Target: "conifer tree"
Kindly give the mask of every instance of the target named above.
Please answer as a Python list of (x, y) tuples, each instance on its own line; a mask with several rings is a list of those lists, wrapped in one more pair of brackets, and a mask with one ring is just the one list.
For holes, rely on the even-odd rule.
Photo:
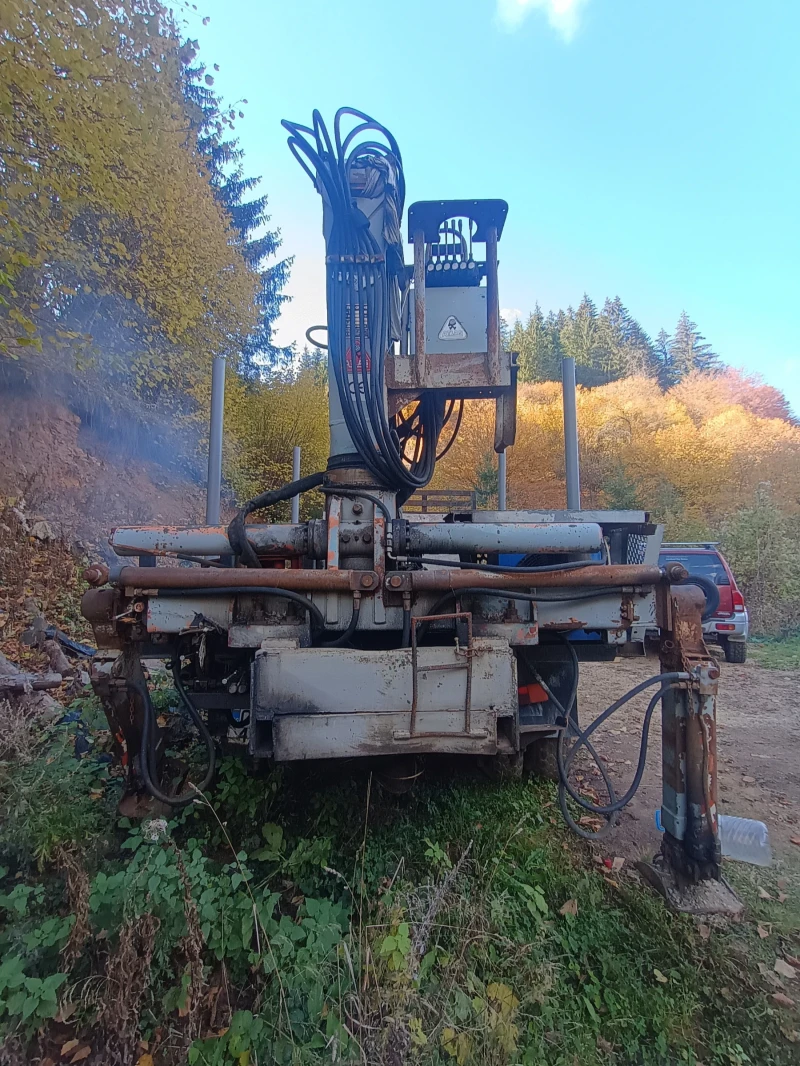
[(559, 374), (560, 357), (557, 340), (551, 327), (545, 319), (538, 302), (524, 327), (518, 320), (514, 326), (507, 341), (508, 349), (519, 354), (520, 379), (523, 382), (539, 382), (553, 379)]
[(270, 216), (267, 212), (268, 197), (264, 195), (251, 199), (246, 198), (261, 182), (261, 177), (245, 177), (241, 163), (244, 154), (237, 139), (227, 136), (234, 128), (237, 110), (225, 105), (212, 87), (214, 80), (203, 65), (190, 66), (195, 54), (194, 42), (187, 42), (184, 53), (184, 93), (188, 102), (194, 106), (194, 121), (198, 136), (198, 148), (207, 159), (212, 187), (218, 200), (223, 206), (241, 240), (240, 250), (245, 261), (260, 277), (260, 286), (256, 299), (258, 323), (248, 336), (239, 357), (237, 370), (248, 379), (260, 378), (265, 370), (287, 366), (293, 355), (293, 347), (275, 345), (273, 331), (283, 303), (290, 299), (282, 291), (288, 280), (292, 259), (288, 258), (266, 265), (276, 255), (282, 243), (279, 231), (266, 229)]
[(693, 370), (712, 371), (719, 369), (720, 361), (718, 356), (699, 331), (697, 326), (684, 310), (678, 321), (675, 332), (669, 344), (669, 351), (676, 380), (680, 380)]
[(652, 376), (655, 370), (655, 362), (651, 340), (617, 295), (613, 300), (607, 298), (599, 319), (600, 360), (605, 382), (636, 374)]
[(671, 339), (668, 333), (662, 328), (657, 335), (654, 346), (654, 354), (657, 380), (662, 389), (666, 391), (674, 386), (678, 380), (675, 372), (670, 351)]

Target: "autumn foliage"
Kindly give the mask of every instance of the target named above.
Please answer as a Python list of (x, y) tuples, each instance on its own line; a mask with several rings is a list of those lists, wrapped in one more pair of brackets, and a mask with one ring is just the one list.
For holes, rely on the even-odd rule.
[(103, 384), (126, 389), (153, 403), (166, 391), (175, 395), (190, 392), (207, 373), (212, 355), (238, 352), (256, 321), (257, 277), (241, 255), (238, 236), (214, 193), (181, 84), (188, 56), (167, 9), (155, 0), (129, 0), (123, 5), (102, 0), (79, 4), (64, 0), (48, 4), (0, 0), (0, 354), (18, 360), (37, 347), (56, 369), (79, 367)]
[[(691, 372), (680, 384), (665, 393), (651, 377), (631, 377), (594, 388), (578, 388), (578, 413), (583, 507), (590, 508), (632, 508), (646, 510), (665, 525), (668, 540), (721, 539), (752, 602), (756, 624), (765, 629), (783, 628), (800, 620), (800, 537), (797, 532), (800, 508), (800, 426), (791, 419), (782, 393), (732, 368), (716, 373)], [(563, 508), (565, 504), (563, 425), (560, 385), (554, 381), (520, 387), (517, 439), (507, 458), (509, 508)], [(434, 487), (475, 488), (484, 494), (483, 505), (495, 505), (496, 465), (493, 449), (494, 404), (468, 403), (459, 442), (437, 467)]]

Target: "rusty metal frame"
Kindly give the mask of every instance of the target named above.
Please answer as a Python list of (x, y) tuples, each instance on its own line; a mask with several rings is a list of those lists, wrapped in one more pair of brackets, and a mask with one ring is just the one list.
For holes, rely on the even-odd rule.
[[(409, 733), (409, 738), (462, 737), (469, 737), (485, 739), (485, 731), (472, 732), (471, 725), (472, 672), (473, 668), (473, 636), (471, 612), (457, 611), (442, 614), (412, 617), (411, 633), (412, 685), (412, 702)], [(418, 658), (417, 627), (421, 624), (452, 619), (456, 621), (461, 618), (466, 620), (468, 637), (466, 649), (457, 648), (457, 654), (463, 655), (465, 662), (445, 663), (423, 667), (426, 672), (461, 670), (466, 669), (466, 690), (464, 712), (464, 728), (462, 732), (433, 731), (421, 732), (416, 731), (416, 720), (418, 709), (418, 679), (419, 669)]]
[(426, 248), (424, 230), (420, 228), (413, 233), (414, 261), (414, 332), (415, 342), (414, 375), (416, 387), (425, 388), (427, 382), (426, 349), (425, 266), (425, 254)]
[(718, 829), (717, 789), (718, 767), (716, 752), (716, 701), (719, 667), (704, 643), (701, 616), (704, 599), (702, 592), (694, 586), (670, 586), (665, 583), (659, 587), (658, 613), (661, 630), (660, 660), (663, 672), (682, 671), (690, 673), (693, 680), (687, 688), (665, 694), (663, 713), (662, 774), (664, 793), (662, 807), (667, 810), (672, 806), (662, 845), (662, 851), (668, 864), (694, 883), (705, 878), (720, 879), (720, 847)]

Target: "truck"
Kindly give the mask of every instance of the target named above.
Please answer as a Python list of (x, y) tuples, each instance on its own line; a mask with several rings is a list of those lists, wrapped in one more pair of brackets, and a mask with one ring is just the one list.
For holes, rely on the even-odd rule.
[[(501, 344), (497, 255), (509, 208), (502, 198), (417, 201), (406, 212), (413, 261), (407, 265), (402, 234), (405, 182), (400, 148), (389, 130), (361, 111), (343, 107), (329, 132), (318, 111), (309, 126), (285, 121), (289, 146), (320, 196), (325, 244), (330, 451), (327, 467), (248, 500), (226, 527), (211, 510), (204, 527), (118, 527), (109, 538), (117, 561), (89, 566), (83, 608), (100, 645), (92, 672), (126, 776), (126, 801), (130, 810), (191, 804), (212, 780), (218, 750), (237, 751), (253, 766), (309, 760), (369, 759), (386, 781), (404, 779), (408, 762), (443, 754), (473, 757), (513, 771), (555, 762), (563, 816), (584, 837), (573, 806), (601, 814), (609, 832), (630, 794), (618, 797), (604, 769), (608, 803), (587, 801), (571, 778), (579, 750), (592, 755), (592, 727), (579, 727), (575, 707), (580, 660), (601, 654), (612, 658), (639, 624), (660, 629), (661, 671), (631, 693), (650, 692), (649, 718), (662, 703), (665, 745), (662, 855), (654, 877), (678, 906), (685, 886), (720, 882), (714, 747), (717, 665), (702, 640), (702, 615), (715, 607), (716, 586), (677, 563), (659, 564), (661, 531), (645, 511), (582, 510), (576, 497), (577, 441), (574, 431), (574, 364), (565, 375), (568, 506), (562, 510), (462, 510), (417, 514), (403, 505), (430, 483), (437, 461), (456, 439), (465, 403), (490, 400), (495, 406), (494, 448), (500, 457), (516, 438), (517, 361)], [(207, 771), (199, 783), (177, 777), (169, 766), (145, 668), (156, 659), (168, 665), (177, 692), (207, 751)], [(253, 514), (314, 489), (325, 496), (324, 516), (290, 524), (248, 520)], [(208, 466), (219, 469), (219, 422)]]

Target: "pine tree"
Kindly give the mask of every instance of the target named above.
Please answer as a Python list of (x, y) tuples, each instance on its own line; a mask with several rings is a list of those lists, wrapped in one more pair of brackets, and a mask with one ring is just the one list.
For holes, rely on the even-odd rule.
[(277, 253), (282, 243), (278, 231), (265, 229), (271, 217), (267, 212), (268, 196), (245, 199), (261, 182), (261, 177), (244, 177), (241, 161), (244, 154), (237, 139), (227, 138), (227, 131), (233, 130), (236, 110), (225, 106), (212, 88), (213, 78), (202, 65), (194, 67), (190, 65), (195, 55), (193, 46), (187, 45), (184, 61), (184, 95), (194, 110), (194, 125), (198, 135), (198, 147), (207, 160), (211, 181), (217, 200), (222, 204), (241, 243), (240, 250), (246, 262), (260, 277), (260, 288), (257, 296), (258, 324), (248, 337), (240, 353), (238, 371), (251, 381), (260, 378), (265, 370), (287, 366), (294, 354), (293, 346), (276, 346), (273, 335), (274, 327), (282, 306), (289, 298), (282, 292), (288, 280), (292, 259), (288, 258), (266, 265)]
[(690, 318), (684, 310), (679, 319), (675, 332), (669, 344), (669, 353), (676, 380), (680, 380), (693, 370), (706, 371), (714, 371), (720, 368), (719, 356), (713, 352), (712, 347), (699, 332), (697, 325)]
[(654, 347), (656, 374), (660, 387), (665, 391), (673, 387), (678, 381), (670, 352), (671, 339), (668, 333), (662, 328), (657, 335)]
[(606, 300), (599, 320), (600, 364), (607, 381), (637, 374), (653, 375), (655, 371), (654, 353), (650, 338), (618, 297)]
[[(604, 370), (597, 312), (595, 304), (585, 293), (576, 311), (569, 307), (566, 313), (559, 312), (560, 331), (559, 333), (564, 356), (575, 358), (577, 383), (589, 387), (605, 383), (608, 379)], [(560, 377), (560, 368), (557, 376)]]
[(557, 376), (560, 357), (557, 340), (550, 326), (545, 320), (538, 302), (524, 327), (518, 320), (508, 339), (508, 349), (519, 354), (520, 382), (536, 382), (552, 380)]

